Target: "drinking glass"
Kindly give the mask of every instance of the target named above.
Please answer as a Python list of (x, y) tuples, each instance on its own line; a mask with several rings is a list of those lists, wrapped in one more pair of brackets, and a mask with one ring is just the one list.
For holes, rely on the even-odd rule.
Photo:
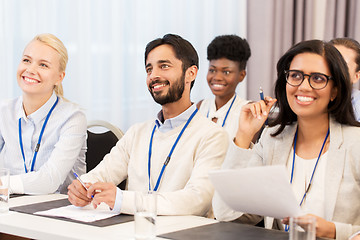
[(4, 168), (0, 168), (0, 214), (3, 213), (7, 213), (9, 210), (9, 187), (10, 177), (10, 173), (9, 169)]
[(135, 239), (143, 240), (144, 239), (156, 239), (156, 227), (157, 205), (157, 196), (156, 192), (148, 191), (150, 192), (135, 192), (135, 215), (134, 213), (135, 220)]
[(290, 240), (315, 240), (316, 238), (316, 218), (311, 216), (306, 216), (302, 217), (290, 218), (290, 222), (289, 237)]

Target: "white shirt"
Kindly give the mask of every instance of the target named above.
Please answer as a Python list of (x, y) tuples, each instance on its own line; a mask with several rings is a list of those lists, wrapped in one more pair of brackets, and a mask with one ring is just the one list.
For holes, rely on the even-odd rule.
[[(82, 175), (86, 170), (85, 160), (86, 144), (86, 119), (84, 114), (77, 105), (60, 98), (49, 119), (44, 131), (40, 146), (35, 163), (33, 172), (30, 172), (32, 162), (35, 148), (37, 144), (42, 126), (49, 111), (56, 101), (57, 96), (53, 93), (49, 100), (40, 108), (32, 114), (26, 116), (23, 108), (22, 97), (8, 101), (4, 101), (0, 105), (0, 166), (10, 169), (10, 193), (44, 194), (59, 191), (62, 193), (67, 193), (67, 186), (74, 180), (73, 170)], [(20, 147), (19, 136), (19, 118), (21, 118), (21, 132), (26, 165), (29, 172), (25, 174), (24, 162)]]
[[(324, 200), (325, 192), (325, 176), (327, 157), (327, 152), (325, 152), (320, 158), (314, 174), (310, 190), (308, 192), (301, 206), (303, 214), (313, 214), (322, 218), (325, 218), (325, 198)], [(300, 204), (306, 189), (310, 181), (317, 159), (317, 157), (313, 159), (304, 159), (296, 155), (295, 156), (295, 164), (292, 184), (291, 185), (298, 203)], [(291, 175), (293, 158), (293, 150), (292, 148), (289, 158), (288, 162), (287, 167), (289, 174), (289, 179), (291, 179)]]
[[(235, 96), (235, 94), (225, 105), (216, 111), (215, 98), (209, 99), (204, 99), (200, 106), (199, 110), (203, 115), (211, 120), (213, 118), (217, 118), (217, 124), (221, 126), (223, 124), (226, 114), (229, 109), (232, 102)], [(238, 124), (241, 111), (242, 107), (250, 101), (242, 99), (239, 95), (236, 95), (236, 98), (231, 108), (227, 118), (225, 122), (224, 128), (228, 133), (230, 140), (232, 140), (235, 136), (238, 128)]]
[[(214, 190), (207, 173), (212, 170), (219, 169), (224, 159), (228, 145), (228, 136), (224, 130), (197, 112), (188, 126), (177, 144), (170, 161), (165, 170), (158, 189), (158, 215), (195, 215), (206, 216), (211, 210), (211, 202)], [(118, 209), (118, 193), (116, 197), (115, 209), (122, 213), (134, 214), (134, 197), (136, 191), (148, 191), (149, 186), (148, 167), (148, 154), (151, 134), (155, 124), (153, 119), (146, 122), (133, 125), (104, 158), (96, 168), (81, 177), (83, 181), (92, 183), (99, 182), (111, 182), (116, 185), (127, 178), (127, 190), (122, 192), (122, 198), (121, 209)], [(153, 189), (169, 152), (185, 123), (188, 117), (178, 126), (174, 117), (171, 121), (165, 121), (164, 125), (168, 122), (172, 122), (173, 129), (163, 132), (156, 128), (153, 139), (151, 161), (151, 189)], [(188, 114), (191, 115), (195, 109), (194, 105), (177, 117), (181, 118)]]
[[(158, 113), (157, 118), (155, 121), (157, 128), (160, 132), (165, 133), (170, 131), (181, 125), (185, 124), (185, 122), (189, 119), (191, 115), (195, 110), (196, 108), (194, 104), (193, 105), (183, 112), (177, 116), (176, 117), (164, 120), (163, 114), (162, 110)], [(123, 199), (123, 193), (121, 189), (117, 188), (115, 203), (113, 208), (112, 211), (116, 213), (120, 213), (121, 211), (121, 207)]]

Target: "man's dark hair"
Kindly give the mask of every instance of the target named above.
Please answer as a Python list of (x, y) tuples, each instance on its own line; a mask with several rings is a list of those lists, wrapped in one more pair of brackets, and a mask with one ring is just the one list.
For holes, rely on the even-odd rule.
[(250, 47), (247, 41), (236, 35), (222, 35), (217, 37), (207, 46), (207, 58), (209, 61), (224, 58), (234, 61), (238, 62), (240, 71), (245, 69), (248, 60), (251, 55)]
[[(190, 67), (194, 65), (198, 68), (199, 68), (199, 60), (198, 55), (195, 49), (190, 42), (175, 34), (166, 34), (162, 38), (158, 38), (148, 43), (145, 49), (145, 64), (146, 66), (146, 61), (149, 53), (155, 48), (162, 45), (167, 44), (173, 47), (173, 49), (175, 53), (176, 58), (182, 61), (183, 74), (185, 74), (186, 70)], [(191, 82), (191, 88), (193, 87), (195, 80)]]

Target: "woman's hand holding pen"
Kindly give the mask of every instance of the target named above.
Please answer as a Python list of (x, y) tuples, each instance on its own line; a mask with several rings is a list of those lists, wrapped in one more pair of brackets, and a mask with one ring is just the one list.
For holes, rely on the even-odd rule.
[(242, 107), (240, 115), (239, 124), (238, 130), (234, 141), (236, 145), (242, 148), (249, 148), (251, 141), (256, 133), (259, 131), (264, 124), (273, 105), (275, 104), (276, 100), (270, 97), (266, 97), (265, 99), (258, 102), (250, 103)]
[[(76, 206), (82, 207), (88, 205), (92, 200), (91, 195), (89, 199), (89, 197), (87, 197), (88, 192), (80, 182), (79, 180), (75, 179), (68, 187), (68, 198), (70, 202), (71, 203)], [(88, 188), (92, 185), (88, 183), (85, 183), (85, 186)]]
[(99, 182), (92, 184), (88, 189), (87, 193), (87, 197), (91, 197), (93, 195), (92, 203), (95, 209), (98, 205), (103, 202), (105, 203), (112, 209), (114, 208), (116, 196), (117, 188), (113, 183), (105, 182)]

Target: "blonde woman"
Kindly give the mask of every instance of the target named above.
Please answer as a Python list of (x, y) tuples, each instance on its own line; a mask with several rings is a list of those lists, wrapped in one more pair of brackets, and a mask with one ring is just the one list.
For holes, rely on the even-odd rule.
[(68, 101), (63, 98), (62, 82), (65, 76), (65, 71), (68, 57), (66, 48), (58, 38), (51, 34), (40, 34), (30, 41), (24, 50), (17, 72), (17, 82), (22, 91), (22, 96), (12, 100), (0, 103), (0, 165), (10, 169), (10, 193), (43, 194), (57, 192), (66, 193), (67, 184), (72, 183), (74, 171), (80, 174), (85, 173), (86, 169), (85, 161), (86, 143), (86, 119), (84, 114), (77, 105)]

